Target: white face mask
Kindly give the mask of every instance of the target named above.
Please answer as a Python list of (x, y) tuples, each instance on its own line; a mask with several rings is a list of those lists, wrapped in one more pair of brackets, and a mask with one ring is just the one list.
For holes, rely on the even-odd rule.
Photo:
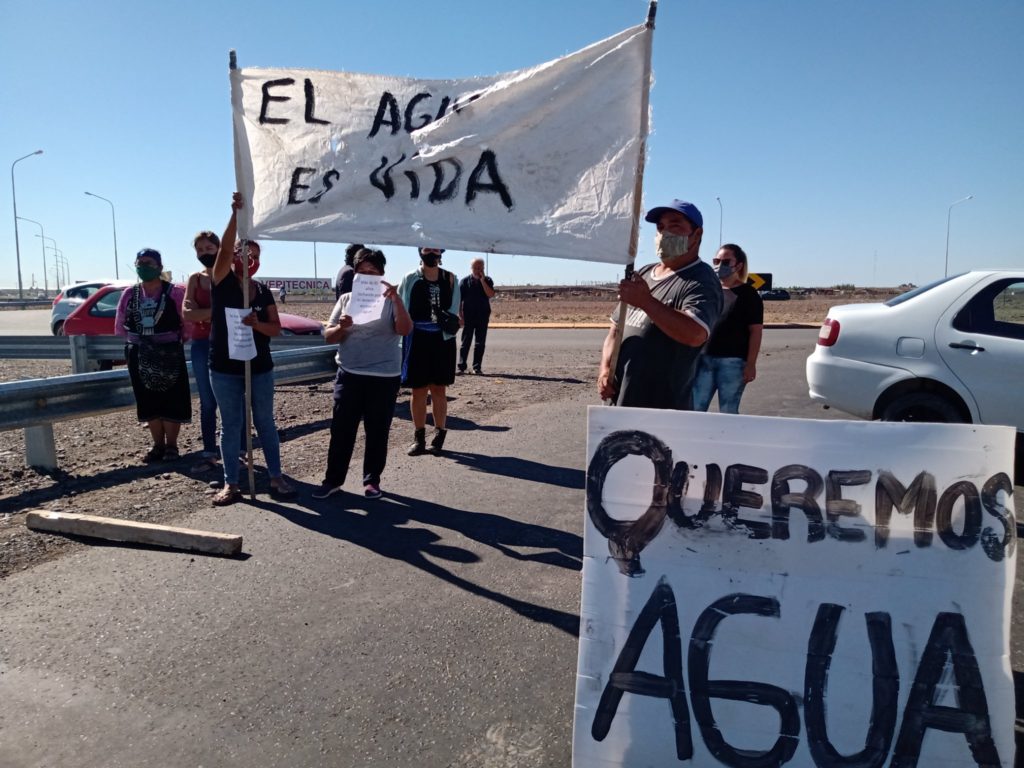
[(688, 252), (690, 248), (690, 241), (689, 236), (683, 236), (667, 233), (657, 232), (655, 238), (655, 248), (657, 256), (663, 261), (667, 261), (682, 255)]

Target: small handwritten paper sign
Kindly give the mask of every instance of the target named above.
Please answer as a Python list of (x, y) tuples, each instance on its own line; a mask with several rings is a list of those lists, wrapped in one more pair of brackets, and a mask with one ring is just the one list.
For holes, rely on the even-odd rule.
[(248, 309), (236, 308), (225, 308), (225, 313), (227, 328), (229, 359), (245, 361), (253, 359), (257, 355), (252, 328), (243, 324), (242, 320), (252, 312)]
[(346, 312), (351, 316), (355, 325), (364, 324), (381, 318), (384, 302), (384, 291), (382, 278), (376, 275), (356, 274), (353, 280), (351, 296)]

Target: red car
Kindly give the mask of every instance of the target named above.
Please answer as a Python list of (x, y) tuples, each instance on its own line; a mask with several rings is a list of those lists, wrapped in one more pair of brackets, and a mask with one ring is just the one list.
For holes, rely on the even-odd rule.
[[(100, 288), (72, 312), (64, 322), (63, 335), (114, 335), (114, 321), (119, 300), (125, 288), (117, 286), (110, 285)], [(301, 316), (279, 312), (283, 335), (320, 335), (322, 331), (322, 324)]]

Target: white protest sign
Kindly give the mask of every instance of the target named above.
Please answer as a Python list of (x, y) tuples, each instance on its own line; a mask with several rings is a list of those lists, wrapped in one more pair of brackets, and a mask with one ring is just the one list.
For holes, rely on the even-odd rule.
[(1014, 430), (1002, 427), (802, 420), (601, 407), (590, 409), (582, 606), (572, 765), (582, 768), (621, 766), (919, 766), (924, 767), (1013, 766), (1015, 697), (1008, 649), (1016, 538), (1012, 477)]
[(345, 312), (352, 317), (353, 324), (358, 325), (380, 319), (384, 305), (383, 286), (383, 278), (376, 275), (356, 273), (353, 279), (351, 296)]
[(643, 78), (653, 30), (639, 25), (555, 61), (512, 73), (455, 80), (430, 80), (349, 73), (284, 69), (231, 70), (237, 183), (246, 203), (239, 217), (239, 235), (255, 239), (441, 246), (471, 251), (536, 255), (626, 264), (641, 150), (641, 108), (647, 85)]
[(243, 319), (253, 311), (249, 309), (227, 307), (225, 313), (228, 342), (228, 354), (230, 359), (244, 361), (254, 359), (257, 354), (252, 327), (243, 324)]

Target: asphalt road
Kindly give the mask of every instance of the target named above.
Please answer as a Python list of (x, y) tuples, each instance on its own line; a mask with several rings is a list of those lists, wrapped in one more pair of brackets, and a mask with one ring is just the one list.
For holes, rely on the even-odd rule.
[(12, 310), (0, 311), (0, 335), (50, 335), (49, 321), (51, 316), (51, 309), (33, 309), (29, 310)]
[[(244, 559), (221, 559), (151, 549), (97, 545), (13, 575), (0, 583), (0, 766), (102, 768), (161, 766), (471, 766), (484, 768), (569, 766), (577, 647), (587, 405), (596, 403), (595, 391), (576, 388), (564, 399), (503, 411), (459, 435), (460, 451), (445, 459), (394, 456), (388, 464), (385, 500), (372, 503), (350, 494), (328, 504), (267, 502), (196, 511), (189, 526), (245, 534)], [(839, 418), (807, 400), (802, 364), (814, 342), (816, 331), (767, 331), (759, 379), (743, 401), (747, 413), (812, 418)], [(495, 331), (489, 340), (488, 368), (509, 371), (528, 354), (532, 360), (578, 356), (578, 379), (593, 377), (602, 331)], [(1024, 670), (1020, 627), (1014, 626), (1013, 667)]]

